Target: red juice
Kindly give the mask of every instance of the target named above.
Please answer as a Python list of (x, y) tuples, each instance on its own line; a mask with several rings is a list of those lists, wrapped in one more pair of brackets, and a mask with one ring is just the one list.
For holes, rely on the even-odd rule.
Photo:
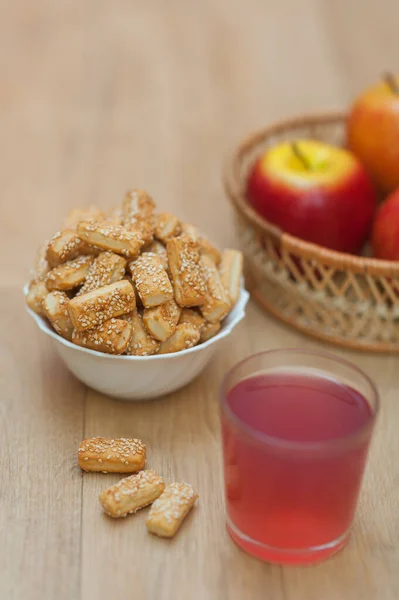
[(367, 400), (357, 390), (326, 376), (297, 371), (277, 371), (252, 376), (240, 381), (227, 392), (225, 408), (222, 412), (222, 424), (228, 522), (229, 533), (246, 550), (269, 561), (284, 562), (306, 562), (327, 557), (344, 545), (353, 518), (369, 444), (374, 413)]

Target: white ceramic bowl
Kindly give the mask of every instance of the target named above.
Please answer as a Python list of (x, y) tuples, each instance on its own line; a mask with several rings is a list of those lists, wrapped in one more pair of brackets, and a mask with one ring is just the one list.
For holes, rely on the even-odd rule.
[[(200, 373), (211, 358), (221, 341), (228, 336), (245, 315), (245, 308), (249, 298), (248, 292), (242, 287), (238, 302), (225, 320), (219, 333), (208, 341), (198, 346), (173, 354), (143, 357), (127, 356), (114, 356), (83, 348), (73, 344), (56, 334), (47, 321), (27, 307), (27, 311), (33, 318), (40, 329), (51, 338), (59, 355), (71, 372), (81, 381), (88, 386), (104, 394), (126, 400), (145, 400), (165, 395), (182, 387), (191, 381)], [(28, 285), (24, 289), (24, 294), (27, 295)]]

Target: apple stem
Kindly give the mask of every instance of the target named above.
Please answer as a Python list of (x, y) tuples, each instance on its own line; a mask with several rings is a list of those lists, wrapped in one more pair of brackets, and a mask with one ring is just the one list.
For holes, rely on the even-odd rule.
[(389, 88), (394, 94), (399, 95), (399, 85), (396, 79), (392, 73), (388, 72), (384, 75), (384, 80), (388, 86)]
[(297, 142), (292, 142), (291, 144), (291, 148), (293, 153), (300, 161), (303, 165), (306, 170), (310, 171), (312, 167), (311, 168), (311, 163), (310, 163), (305, 155), (300, 148)]

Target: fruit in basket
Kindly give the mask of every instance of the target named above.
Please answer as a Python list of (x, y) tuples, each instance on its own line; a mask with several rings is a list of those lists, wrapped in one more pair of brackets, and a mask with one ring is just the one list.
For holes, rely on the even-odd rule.
[(378, 211), (373, 225), (372, 238), (372, 243), (373, 253), (375, 257), (388, 260), (399, 260), (399, 188), (388, 197), (388, 198), (381, 206)]
[(348, 147), (356, 154), (372, 177), (376, 184), (382, 191), (387, 193), (395, 189), (399, 184), (399, 76), (386, 75), (385, 80), (365, 91), (355, 102), (350, 112), (347, 127)]
[(303, 239), (338, 251), (356, 253), (360, 251), (369, 234), (376, 205), (376, 196), (372, 183), (363, 166), (352, 153), (344, 149), (313, 140), (300, 140), (295, 142), (285, 142), (268, 150), (255, 164), (249, 176), (247, 184), (247, 196), (250, 203), (258, 213), (270, 222), (286, 232)]

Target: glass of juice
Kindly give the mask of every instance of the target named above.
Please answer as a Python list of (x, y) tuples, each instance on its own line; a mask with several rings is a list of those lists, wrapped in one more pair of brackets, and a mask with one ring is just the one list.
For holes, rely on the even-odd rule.
[(235, 542), (247, 552), (266, 561), (284, 564), (305, 564), (325, 559), (342, 548), (348, 541), (379, 403), (378, 393), (372, 381), (357, 367), (332, 355), (300, 349), (278, 349), (251, 356), (234, 367), (226, 376), (222, 387), (221, 408), (227, 523), (228, 532)]

